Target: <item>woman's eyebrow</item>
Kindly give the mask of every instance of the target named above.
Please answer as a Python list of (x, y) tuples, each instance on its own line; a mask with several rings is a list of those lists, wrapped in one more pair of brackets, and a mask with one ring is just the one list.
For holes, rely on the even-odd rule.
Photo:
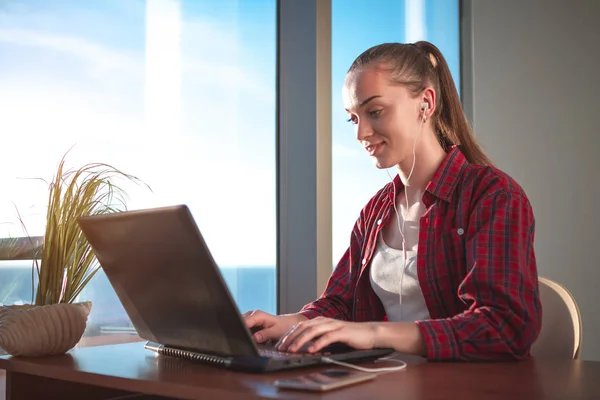
[[(368, 103), (372, 100), (376, 98), (378, 98), (383, 97), (380, 95), (374, 95), (366, 99), (359, 103), (359, 108), (362, 107)], [(348, 109), (344, 109), (348, 112), (350, 111)]]

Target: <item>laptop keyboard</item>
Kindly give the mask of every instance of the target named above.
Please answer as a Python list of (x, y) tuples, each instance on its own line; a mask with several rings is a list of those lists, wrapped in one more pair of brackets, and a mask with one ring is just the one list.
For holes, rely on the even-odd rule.
[(323, 354), (319, 352), (318, 353), (298, 352), (289, 352), (279, 351), (268, 345), (259, 345), (259, 354), (264, 357), (275, 358), (294, 358), (314, 356), (319, 356)]
[[(328, 356), (334, 354), (345, 353), (350, 352), (356, 350), (349, 346), (342, 343), (334, 343), (323, 348), (320, 352), (312, 353), (302, 350), (298, 352), (294, 353), (290, 352), (284, 352), (275, 350), (272, 344), (262, 344), (258, 346), (260, 355), (266, 357), (280, 357), (291, 358), (315, 356)], [(305, 345), (305, 349), (309, 346)]]
[(303, 353), (299, 353), (283, 352), (272, 349), (259, 349), (259, 354), (264, 357), (273, 358), (296, 358), (305, 356), (305, 354)]

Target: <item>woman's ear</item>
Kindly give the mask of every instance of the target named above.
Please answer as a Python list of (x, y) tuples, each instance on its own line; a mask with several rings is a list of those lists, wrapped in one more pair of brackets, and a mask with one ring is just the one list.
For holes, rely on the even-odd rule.
[(422, 92), (421, 109), (423, 123), (434, 113), (435, 109), (435, 105), (436, 95), (435, 91), (432, 87), (428, 87)]

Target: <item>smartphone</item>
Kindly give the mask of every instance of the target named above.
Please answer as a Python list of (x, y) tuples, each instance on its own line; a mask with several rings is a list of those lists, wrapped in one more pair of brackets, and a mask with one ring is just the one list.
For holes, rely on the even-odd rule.
[(291, 389), (312, 391), (321, 392), (339, 388), (367, 381), (373, 380), (377, 374), (339, 369), (327, 369), (327, 370), (311, 373), (289, 378), (281, 379), (275, 381), (275, 386), (284, 389)]

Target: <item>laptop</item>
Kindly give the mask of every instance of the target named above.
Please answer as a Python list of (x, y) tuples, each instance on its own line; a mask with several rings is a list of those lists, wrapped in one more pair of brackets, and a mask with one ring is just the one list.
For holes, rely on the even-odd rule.
[(308, 366), (325, 362), (322, 357), (347, 362), (372, 360), (393, 353), (391, 349), (356, 350), (344, 345), (335, 344), (317, 353), (292, 353), (278, 352), (268, 345), (258, 345), (253, 338), (188, 207), (184, 205), (173, 206), (79, 217), (78, 222), (108, 279), (140, 337), (148, 341), (144, 347), (161, 355), (184, 358), (234, 370), (253, 372), (267, 372)]

